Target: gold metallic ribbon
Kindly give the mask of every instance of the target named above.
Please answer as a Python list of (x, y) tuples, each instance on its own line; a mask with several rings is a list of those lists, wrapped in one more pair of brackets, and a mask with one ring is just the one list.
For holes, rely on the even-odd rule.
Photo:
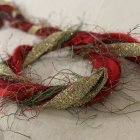
[[(25, 81), (25, 78), (21, 76), (17, 75), (4, 63), (0, 63), (0, 76), (3, 78), (7, 79), (11, 81), (15, 80), (18, 81)], [(26, 80), (27, 80), (27, 79), (26, 78)]]
[[(25, 67), (30, 64), (37, 60), (39, 58), (45, 53), (51, 49), (55, 48), (53, 47), (58, 47), (60, 45), (65, 41), (69, 39), (74, 33), (73, 31), (69, 31), (69, 30), (64, 32), (60, 31), (53, 33), (43, 40), (38, 44), (34, 46), (32, 50), (30, 51), (26, 58), (24, 62), (23, 67)], [(61, 43), (61, 38), (62, 40), (64, 37), (64, 41), (63, 39), (62, 42)], [(61, 44), (58, 44), (59, 43)]]
[(0, 75), (3, 76), (10, 76), (15, 75), (9, 67), (4, 63), (0, 63)]
[(40, 29), (44, 27), (48, 27), (49, 25), (42, 26), (41, 24), (35, 24), (37, 25), (33, 25), (28, 31), (28, 33), (33, 34), (34, 34)]
[(140, 44), (136, 43), (115, 43), (113, 44), (107, 45), (108, 50), (113, 53), (117, 54), (118, 56), (125, 57), (131, 57), (140, 56)]
[(92, 44), (86, 46), (86, 48), (90, 47), (90, 48), (92, 47), (93, 48), (95, 52), (101, 52), (99, 51), (103, 48), (106, 48), (108, 51), (109, 52), (118, 56), (123, 57), (133, 57), (140, 56), (140, 44), (138, 43), (115, 43), (111, 44), (107, 44), (103, 46), (102, 45), (100, 46), (92, 46)]
[[(93, 90), (96, 86), (101, 78), (104, 74), (105, 72), (106, 74), (106, 69), (98, 69), (96, 73), (89, 77), (83, 77), (78, 80), (66, 89), (61, 92), (52, 99), (45, 104), (44, 103), (44, 107), (48, 107), (60, 109), (64, 109), (74, 106), (72, 105), (77, 105), (77, 106), (82, 105), (80, 104), (89, 100), (89, 97), (97, 95), (97, 92), (93, 92), (96, 90)], [(105, 83), (106, 80), (105, 79), (103, 83)], [(91, 95), (91, 93), (88, 93), (92, 91), (93, 91)], [(86, 96), (86, 97), (84, 100), (83, 98)], [(103, 85), (105, 84), (100, 84)], [(77, 103), (78, 101), (78, 104)]]
[(94, 45), (90, 43), (91, 44), (84, 45), (80, 45), (75, 48), (79, 49), (77, 48), (82, 49), (86, 49), (91, 48), (94, 50), (92, 51), (99, 52), (99, 54), (101, 50), (105, 48), (109, 52), (115, 55), (122, 57), (133, 57), (140, 56), (140, 44), (138, 43), (119, 43), (107, 44), (94, 46)]
[(89, 93), (85, 95), (87, 96), (83, 96), (85, 97), (83, 98), (75, 104), (74, 105), (75, 108), (77, 106), (78, 107), (83, 105), (95, 97), (100, 91), (104, 86), (106, 83), (108, 78), (107, 71), (105, 68), (99, 68), (101, 69), (97, 70), (96, 74), (100, 77), (98, 81), (97, 82), (90, 91), (91, 92), (87, 92)]

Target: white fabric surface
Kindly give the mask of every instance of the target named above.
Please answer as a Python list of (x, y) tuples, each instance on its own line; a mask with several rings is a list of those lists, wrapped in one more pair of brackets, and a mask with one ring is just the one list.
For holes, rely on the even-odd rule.
[[(74, 116), (66, 111), (54, 110), (50, 109), (46, 109), (41, 111), (37, 118), (26, 121), (15, 119), (12, 130), (31, 136), (31, 140), (140, 140), (140, 122), (139, 120), (140, 116), (140, 112), (135, 112), (127, 115), (122, 112), (122, 115), (114, 115), (116, 114), (98, 112), (92, 109), (88, 109), (87, 112), (84, 110), (79, 113), (79, 119), (77, 114)], [(118, 31), (127, 32), (131, 28), (140, 23), (139, 13), (140, 11), (139, 4), (140, 6), (140, 0), (68, 0), (23, 0), (13, 0), (22, 10), (25, 15), (35, 20), (35, 18), (46, 19), (51, 23), (58, 26), (65, 27), (76, 24), (80, 23), (82, 21), (87, 24), (90, 29), (94, 31)], [(86, 74), (90, 73), (90, 66), (86, 72), (84, 67), (87, 67), (87, 63), (79, 60), (72, 60), (61, 53), (56, 52), (48, 56), (44, 56), (43, 62), (38, 62), (34, 67), (33, 65), (33, 70), (43, 77), (44, 79), (51, 75), (51, 76), (56, 73), (56, 69), (59, 70), (66, 68), (70, 68), (75, 72), (82, 74)], [(4, 56), (3, 54), (8, 51), (11, 54), (15, 47), (20, 44), (33, 44), (34, 40), (36, 43), (37, 37), (32, 36), (14, 29), (8, 28), (3, 28), (0, 32), (0, 54)], [(108, 100), (108, 107), (113, 108), (117, 108), (113, 106), (122, 107), (127, 101), (118, 94), (111, 96)], [(6, 131), (4, 132), (0, 132), (0, 140), (26, 140), (29, 138), (10, 132)], [(127, 93), (132, 96), (139, 101), (140, 100), (139, 89), (135, 87), (136, 91), (125, 90)], [(7, 128), (7, 117), (5, 117), (0, 119), (0, 128), (3, 129)], [(131, 110), (139, 109), (140, 105), (137, 105), (132, 108), (128, 108)], [(11, 116), (9, 120), (10, 125), (13, 121), (13, 116)], [(105, 108), (102, 106), (96, 105), (100, 110)], [(12, 105), (8, 111), (13, 110), (14, 106)], [(134, 31), (136, 32), (140, 32), (139, 28)], [(57, 57), (53, 57), (53, 55), (59, 56), (59, 59)], [(89, 116), (98, 115), (95, 117), (89, 117)], [(101, 26), (102, 28), (95, 26), (97, 25)], [(139, 84), (137, 81), (137, 87)], [(64, 58), (59, 55), (64, 56)]]

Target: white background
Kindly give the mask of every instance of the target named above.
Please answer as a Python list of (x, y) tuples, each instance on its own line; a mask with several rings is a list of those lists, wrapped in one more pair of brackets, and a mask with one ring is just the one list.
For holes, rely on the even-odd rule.
[[(13, 131), (17, 131), (30, 136), (32, 140), (140, 140), (140, 112), (131, 113), (126, 115), (121, 111), (122, 115), (117, 115), (109, 113), (104, 113), (98, 112), (92, 109), (88, 109), (87, 112), (83, 111), (79, 114), (79, 121), (78, 119), (78, 115), (73, 116), (66, 111), (54, 110), (50, 109), (46, 109), (41, 111), (38, 117), (29, 121), (15, 120), (12, 129)], [(47, 19), (51, 23), (58, 26), (65, 27), (76, 24), (80, 23), (82, 21), (86, 24), (88, 24), (91, 30), (96, 31), (116, 31), (127, 32), (136, 25), (140, 23), (140, 0), (68, 0), (13, 0), (21, 9), (23, 13), (30, 18), (34, 20), (37, 18), (42, 19), (40, 20)], [(42, 59), (43, 63), (39, 62), (32, 68), (45, 79), (47, 77), (56, 73), (56, 69), (58, 70), (66, 68), (70, 68), (74, 71), (83, 74), (86, 72), (84, 70), (88, 63), (77, 60), (72, 60), (68, 57), (64, 59), (61, 57), (52, 57), (53, 53), (52, 55), (43, 57), (46, 59)], [(0, 54), (2, 55), (6, 52), (11, 54), (15, 47), (20, 44), (33, 44), (33, 42), (36, 42), (37, 38), (31, 35), (18, 31), (14, 29), (7, 28), (3, 28), (0, 32)], [(28, 138), (8, 131), (0, 132), (0, 140), (27, 140)], [(127, 101), (117, 94), (107, 100), (114, 105), (109, 104), (107, 105), (111, 108), (115, 106), (120, 107)], [(135, 93), (134, 91), (126, 90), (127, 93), (132, 96), (139, 101), (140, 99), (139, 90), (137, 87)], [(0, 125), (1, 130), (7, 128), (7, 117), (1, 118)], [(139, 109), (139, 105), (138, 105), (128, 109), (132, 110)], [(96, 118), (89, 119), (89, 116), (97, 114)], [(10, 125), (13, 121), (13, 116), (11, 116), (9, 120)], [(101, 109), (105, 108), (101, 106), (95, 105)], [(103, 27), (101, 28), (96, 28), (95, 30), (96, 25)], [(139, 28), (133, 32), (140, 32)], [(10, 110), (13, 110), (14, 106), (10, 106)], [(53, 55), (59, 55), (61, 54), (57, 53)], [(139, 83), (136, 84), (139, 86)]]

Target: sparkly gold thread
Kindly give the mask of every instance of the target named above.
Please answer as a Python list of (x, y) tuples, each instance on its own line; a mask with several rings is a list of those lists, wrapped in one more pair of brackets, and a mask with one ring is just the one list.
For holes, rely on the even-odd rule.
[(96, 83), (88, 94), (78, 102), (75, 104), (74, 105), (75, 108), (77, 106), (78, 107), (83, 105), (87, 102), (94, 98), (100, 91), (104, 86), (106, 83), (108, 78), (107, 71), (105, 68), (100, 68), (100, 72), (98, 69), (97, 74), (99, 75), (97, 75), (99, 78)]
[[(38, 24), (34, 25), (28, 30), (28, 33), (33, 34), (35, 34), (38, 30), (42, 28), (42, 25)], [(45, 27), (47, 27), (46, 25)]]
[(5, 64), (4, 63), (0, 63), (0, 75), (6, 76), (10, 76), (14, 74), (10, 68)]
[(15, 10), (12, 12), (12, 16), (15, 17), (19, 14), (19, 12)]
[(140, 44), (136, 43), (113, 43), (115, 44), (111, 44), (107, 45), (107, 49), (111, 52), (117, 54), (118, 56), (127, 57), (131, 57), (140, 56)]
[[(25, 81), (25, 78), (21, 76), (17, 75), (4, 63), (0, 63), (0, 76), (4, 78), (9, 80), (10, 81), (16, 80), (17, 81)], [(26, 78), (26, 80), (27, 80), (27, 79)]]
[(57, 95), (55, 97), (45, 104), (44, 103), (44, 107), (50, 107), (60, 109), (65, 109), (70, 107), (81, 100), (96, 84), (102, 75), (101, 73), (103, 73), (102, 70), (99, 69), (99, 72), (96, 73), (89, 77), (85, 77), (81, 78), (77, 81), (74, 83), (69, 87)]
[(24, 62), (23, 67), (24, 67), (30, 64), (40, 57), (40, 56), (50, 49), (54, 46), (55, 46), (57, 42), (62, 36), (63, 32), (56, 32), (50, 35), (50, 36), (46, 38), (38, 44), (34, 46), (34, 47), (27, 56)]
[(73, 35), (73, 32), (72, 31), (68, 31), (62, 32), (63, 31), (60, 31), (53, 33), (39, 43), (40, 44), (35, 45), (35, 47), (33, 47), (33, 48), (27, 56), (24, 62), (23, 67), (25, 67), (30, 64), (34, 62), (35, 61), (45, 53), (49, 50), (53, 48), (54, 47), (56, 47), (58, 42), (64, 37), (68, 35), (69, 37)]
[(138, 43), (115, 43), (111, 44), (107, 44), (103, 46), (102, 45), (98, 46), (93, 46), (93, 44), (81, 45), (77, 46), (76, 48), (82, 49), (80, 48), (84, 48), (83, 49), (93, 48), (94, 51), (99, 53), (103, 48), (107, 49), (108, 51), (109, 52), (114, 54), (118, 56), (125, 57), (131, 57), (140, 56), (140, 44)]

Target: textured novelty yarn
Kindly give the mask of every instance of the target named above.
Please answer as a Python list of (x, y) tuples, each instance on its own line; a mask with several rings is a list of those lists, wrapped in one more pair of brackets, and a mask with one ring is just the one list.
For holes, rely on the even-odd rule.
[[(16, 103), (21, 107), (28, 106), (41, 106), (45, 108), (49, 107), (59, 109), (66, 109), (72, 107), (83, 107), (88, 106), (101, 101), (108, 97), (113, 90), (118, 84), (119, 80), (121, 76), (121, 69), (120, 64), (117, 58), (119, 57), (126, 58), (134, 62), (139, 63), (140, 57), (140, 44), (138, 40), (130, 36), (130, 34), (118, 33), (99, 33), (84, 31), (80, 31), (80, 25), (76, 28), (69, 28), (66, 30), (59, 29), (58, 27), (53, 27), (49, 24), (45, 25), (32, 23), (27, 19), (24, 16), (20, 11), (15, 5), (11, 3), (6, 3), (4, 2), (0, 4), (0, 27), (2, 28), (3, 25), (8, 22), (8, 25), (12, 27), (23, 31), (32, 34), (39, 36), (42, 40), (38, 43), (33, 46), (27, 45), (22, 45), (17, 47), (9, 58), (0, 63), (0, 95), (3, 100), (8, 102), (9, 100)], [(34, 83), (26, 78), (22, 73), (23, 70), (39, 60), (39, 58), (48, 53), (66, 47), (70, 47), (73, 52), (73, 57), (78, 56), (82, 56), (83, 59), (91, 62), (92, 67), (95, 72), (90, 76), (82, 77), (84, 76), (79, 77), (76, 82), (65, 85), (59, 85), (53, 86)]]

